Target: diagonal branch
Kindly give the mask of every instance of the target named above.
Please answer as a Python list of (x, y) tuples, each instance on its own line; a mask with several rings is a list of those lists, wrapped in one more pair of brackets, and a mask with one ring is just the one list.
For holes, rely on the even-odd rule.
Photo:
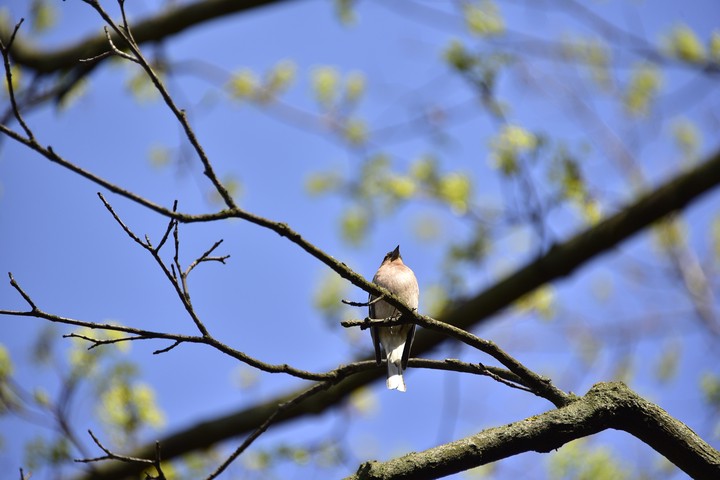
[[(133, 33), (135, 41), (140, 44), (160, 41), (203, 23), (232, 14), (248, 11), (264, 6), (280, 3), (287, 0), (198, 0), (194, 2), (169, 9), (150, 17), (135, 22)], [(78, 60), (102, 55), (107, 49), (107, 40), (103, 31), (92, 36), (79, 40), (74, 44), (49, 51), (38, 50), (20, 36), (11, 51), (12, 58), (17, 64), (41, 74), (47, 74), (71, 70), (78, 67)], [(9, 26), (0, 24), (0, 38), (6, 39), (9, 35)], [(121, 39), (113, 33), (113, 41), (122, 44)]]
[(362, 464), (355, 475), (350, 476), (345, 480), (374, 479), (432, 479), (456, 473), (529, 451), (546, 452), (556, 449), (573, 440), (591, 435), (607, 429), (624, 430), (648, 444), (693, 478), (702, 479), (720, 478), (720, 453), (705, 442), (686, 426), (673, 418), (660, 408), (642, 398), (622, 383), (597, 383), (586, 395), (564, 407), (511, 424), (485, 430), (475, 435), (421, 452), (416, 452), (382, 463), (373, 461)]

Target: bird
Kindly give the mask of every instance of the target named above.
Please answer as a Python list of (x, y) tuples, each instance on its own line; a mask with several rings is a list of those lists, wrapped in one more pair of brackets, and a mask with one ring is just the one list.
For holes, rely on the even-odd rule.
[[(403, 377), (403, 371), (407, 366), (415, 331), (415, 324), (403, 324), (387, 327), (371, 326), (371, 332), (377, 365), (381, 365), (381, 345), (387, 361), (387, 388), (405, 392), (406, 386)], [(373, 278), (373, 283), (385, 288), (412, 309), (417, 311), (419, 300), (419, 286), (414, 272), (403, 263), (399, 245), (392, 251), (387, 253)], [(369, 319), (382, 319), (397, 316), (399, 312), (395, 307), (371, 294), (369, 301)]]

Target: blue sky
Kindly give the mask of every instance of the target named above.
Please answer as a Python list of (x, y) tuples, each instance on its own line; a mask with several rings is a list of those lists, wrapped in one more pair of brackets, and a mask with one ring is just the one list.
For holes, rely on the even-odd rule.
[[(0, 154), (0, 274), (10, 271), (43, 310), (93, 322), (115, 321), (144, 328), (191, 333), (194, 327), (151, 258), (122, 233), (96, 196), (100, 188), (4, 138)], [(244, 67), (263, 72), (281, 60), (292, 59), (298, 67), (297, 81), (282, 98), (285, 103), (317, 114), (308, 76), (314, 66), (332, 65), (342, 72), (361, 70), (368, 77), (368, 93), (358, 111), (373, 126), (395, 125), (431, 105), (453, 105), (473, 97), (439, 60), (451, 38), (472, 39), (458, 26), (406, 16), (375, 2), (360, 2), (356, 25), (341, 26), (327, 1), (291, 2), (214, 22), (187, 32), (167, 44), (167, 55), (174, 60), (199, 59), (231, 71)], [(240, 205), (252, 213), (287, 223), (311, 242), (370, 278), (384, 254), (398, 243), (423, 288), (441, 281), (443, 242), (466, 233), (464, 223), (436, 206), (410, 206), (379, 222), (359, 249), (341, 242), (336, 222), (346, 203), (338, 197), (308, 197), (303, 184), (311, 172), (332, 169), (345, 173), (356, 172), (362, 157), (313, 124), (297, 127), (284, 124), (282, 116), (226, 98), (220, 88), (196, 77), (179, 75), (168, 83), (179, 104), (188, 110), (196, 132), (221, 177), (232, 173), (243, 183)], [(190, 279), (192, 300), (211, 332), (223, 341), (268, 363), (285, 363), (313, 371), (326, 371), (371, 349), (370, 340), (358, 344), (337, 327), (330, 328), (311, 302), (316, 287), (328, 270), (291, 243), (271, 232), (240, 221), (181, 226), (183, 259), (190, 262), (220, 237), (225, 240), (217, 253), (232, 255), (227, 265), (211, 264), (200, 266)], [(156, 168), (147, 159), (154, 146), (176, 148), (182, 141), (179, 127), (160, 101), (135, 102), (126, 94), (127, 67), (105, 65), (94, 74), (88, 91), (67, 110), (38, 109), (26, 117), (40, 141), (78, 165), (165, 206), (178, 198), (180, 210), (198, 214), (218, 207), (207, 200), (210, 187), (194, 157), (185, 168)], [(319, 437), (350, 418), (346, 437), (359, 461), (418, 450), (549, 409), (549, 404), (481, 378), (453, 378), (449, 373), (409, 371), (407, 396), (385, 391), (380, 382), (372, 386), (377, 407), (370, 416), (345, 407), (347, 417), (334, 413), (269, 430), (257, 448), (277, 440), (298, 442)], [(143, 379), (154, 386), (170, 429), (177, 429), (297, 387), (303, 382), (278, 375), (260, 374), (259, 384), (246, 392), (236, 387), (237, 363), (203, 346), (183, 346), (163, 355), (150, 355), (162, 342), (134, 343), (129, 357), (141, 365)], [(629, 349), (636, 358), (654, 360), (667, 341), (655, 336), (629, 345), (609, 344), (587, 375), (577, 372), (577, 352), (568, 348), (561, 325), (507, 312), (475, 333), (494, 340), (532, 368), (551, 375), (559, 387), (583, 393), (596, 381), (611, 379), (618, 355)], [(644, 314), (649, 302), (660, 309), (688, 311), (681, 297), (665, 297), (662, 279), (637, 296), (617, 294), (595, 318), (592, 284), (598, 276), (609, 279), (616, 292), (623, 292), (627, 258), (644, 262), (650, 253), (647, 237), (634, 239), (558, 284), (557, 297), (566, 322), (580, 311), (600, 324)], [(419, 135), (374, 148), (391, 151), (395, 167), (402, 169), (421, 154), (438, 153), (446, 169), (472, 172), (479, 202), (496, 207), (502, 200), (500, 186), (487, 164), (487, 143), (495, 132), (495, 124), (480, 115), (450, 126), (447, 140), (434, 143)], [(653, 367), (641, 361), (634, 366), (643, 382), (632, 386), (704, 435), (708, 422), (697, 385), (699, 372), (713, 368), (711, 343), (691, 327), (682, 335), (682, 376), (669, 387), (647, 379)], [(607, 18), (657, 44), (665, 31), (680, 22), (689, 24), (705, 39), (717, 25), (717, 4), (711, 0), (679, 6), (671, 1), (644, 4), (605, 2), (596, 8)], [(533, 131), (542, 130), (571, 142), (597, 142), (597, 135), (576, 125), (561, 97), (556, 103), (511, 78), (501, 84), (501, 94), (513, 101), (512, 120)], [(57, 384), (54, 374), (35, 369), (28, 361), (28, 351), (45, 322), (36, 319), (4, 317), (0, 341), (10, 350), (19, 379), (51, 389)], [(631, 128), (647, 145), (637, 148), (649, 178), (656, 180), (676, 170), (678, 153), (665, 139), (670, 128), (668, 122)], [(39, 40), (42, 45), (59, 45), (98, 30), (102, 22), (79, 0), (53, 3), (60, 17), (57, 27)], [(562, 15), (525, 9), (523, 2), (510, 2), (501, 9), (514, 30), (548, 36), (581, 28), (566, 22)], [(528, 232), (517, 231), (495, 250), (491, 261), (468, 277), (471, 293), (525, 259)], [(106, 198), (134, 231), (158, 240), (165, 228), (166, 219), (105, 191)], [(0, 452), (0, 469), (18, 468), (21, 442), (37, 434), (37, 428), (12, 419), (0, 419), (6, 448)], [(630, 197), (597, 145), (586, 167), (594, 174), (607, 176), (603, 187), (620, 202)], [(435, 244), (415, 241), (412, 226), (428, 211), (443, 218), (443, 240)], [(690, 209), (687, 224), (703, 226), (717, 211), (718, 194), (713, 192)], [(623, 446), (623, 458), (632, 463), (647, 448), (618, 433), (603, 433), (597, 440)], [(577, 220), (560, 213), (552, 219), (558, 241), (581, 227)], [(0, 285), (0, 308), (24, 308), (22, 300), (8, 284)], [(538, 459), (526, 454), (502, 466), (498, 474), (514, 475)], [(716, 93), (688, 110), (693, 119), (707, 120), (708, 106), (719, 106)], [(480, 353), (442, 348), (433, 357), (458, 356), (469, 361), (487, 361)], [(90, 399), (84, 399), (75, 413), (80, 433), (90, 425)], [(710, 248), (705, 232), (695, 230), (690, 240), (702, 253)], [(594, 106), (608, 118), (618, 118), (615, 106), (600, 101)], [(25, 1), (12, 0), (6, 5), (14, 19), (26, 9)], [(669, 87), (685, 84), (683, 71), (666, 77)], [(539, 78), (553, 71), (553, 64), (537, 62)], [(703, 153), (717, 148), (708, 129)], [(442, 392), (457, 388), (457, 416), (451, 415), (454, 395)], [(348, 289), (352, 299), (365, 297), (358, 289)], [(159, 2), (141, 2), (150, 12)], [(679, 321), (696, 322), (685, 312)], [(628, 131), (628, 122), (614, 127)]]

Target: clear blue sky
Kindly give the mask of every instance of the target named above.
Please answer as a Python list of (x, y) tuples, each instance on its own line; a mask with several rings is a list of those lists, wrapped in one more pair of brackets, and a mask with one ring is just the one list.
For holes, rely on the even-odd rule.
[[(143, 328), (192, 333), (194, 327), (151, 258), (124, 235), (96, 197), (99, 187), (4, 138), (0, 150), (0, 274), (10, 271), (41, 308), (60, 315), (96, 322), (114, 321)], [(429, 105), (451, 105), (473, 96), (438, 60), (450, 39), (465, 36), (460, 27), (400, 14), (376, 1), (360, 2), (356, 25), (341, 26), (327, 1), (296, 1), (214, 22), (187, 32), (166, 44), (170, 59), (202, 60), (232, 70), (247, 67), (263, 72), (281, 59), (292, 59), (298, 67), (297, 81), (283, 97), (284, 103), (315, 112), (308, 75), (313, 66), (333, 65), (343, 72), (358, 70), (368, 75), (368, 94), (358, 112), (374, 127), (397, 124)], [(298, 128), (284, 124), (283, 117), (243, 104), (229, 105), (221, 90), (201, 79), (182, 75), (168, 83), (179, 104), (190, 112), (192, 124), (221, 177), (233, 173), (243, 184), (240, 206), (260, 216), (286, 222), (311, 242), (370, 278), (385, 252), (401, 243), (405, 261), (415, 270), (422, 288), (440, 282), (443, 242), (465, 233), (463, 224), (438, 209), (430, 211), (446, 217), (440, 243), (414, 241), (413, 227), (427, 206), (407, 207), (377, 224), (361, 248), (350, 248), (339, 239), (337, 221), (345, 203), (337, 197), (310, 198), (303, 185), (310, 171), (356, 172), (360, 157), (311, 124)], [(185, 262), (197, 257), (219, 237), (225, 240), (218, 253), (232, 255), (227, 265), (207, 264), (197, 269), (190, 282), (193, 303), (212, 333), (223, 341), (268, 363), (284, 363), (314, 371), (325, 371), (370, 351), (370, 339), (357, 343), (338, 327), (330, 328), (311, 302), (316, 286), (328, 270), (285, 239), (251, 224), (236, 221), (180, 227)], [(106, 65), (94, 74), (87, 93), (67, 110), (39, 109), (26, 117), (41, 142), (78, 165), (165, 206), (179, 198), (181, 210), (198, 214), (218, 207), (208, 202), (209, 187), (194, 156), (183, 167), (158, 169), (148, 162), (148, 152), (157, 144), (174, 148), (183, 142), (179, 127), (160, 101), (134, 102), (126, 95), (127, 68)], [(406, 451), (417, 450), (549, 409), (548, 403), (481, 378), (460, 378), (439, 372), (409, 371), (407, 395), (386, 391), (380, 382), (372, 386), (377, 408), (371, 416), (345, 409), (350, 420), (337, 412), (272, 429), (258, 445), (316, 439), (346, 423), (348, 441), (358, 458), (349, 460), (348, 470), (367, 458), (385, 459)], [(648, 379), (665, 339), (659, 335), (630, 345), (610, 344), (586, 376), (577, 372), (578, 352), (567, 348), (565, 323), (544, 323), (533, 316), (504, 315), (475, 333), (492, 339), (535, 370), (551, 375), (559, 387), (583, 393), (596, 381), (611, 379), (617, 357), (631, 350), (640, 382), (632, 386), (707, 437), (709, 430), (697, 384), (700, 372), (718, 367), (706, 360), (717, 356), (699, 329), (682, 336), (682, 376), (669, 387)], [(134, 343), (129, 357), (141, 365), (143, 379), (154, 386), (171, 429), (177, 429), (297, 387), (303, 382), (277, 375), (260, 374), (259, 385), (245, 392), (236, 386), (237, 363), (203, 346), (184, 346), (155, 357), (150, 352), (168, 345), (158, 342)], [(680, 298), (661, 295), (670, 288), (660, 280), (639, 295), (623, 295), (625, 260), (646, 261), (650, 251), (646, 237), (633, 240), (558, 285), (559, 317), (570, 324), (580, 311), (585, 321), (608, 322), (641, 317), (650, 304), (663, 311), (683, 311), (678, 322), (696, 322)], [(377, 148), (391, 152), (398, 170), (423, 153), (439, 153), (446, 169), (472, 172), (479, 201), (497, 207), (500, 190), (488, 167), (486, 146), (496, 127), (480, 115), (449, 128), (447, 141), (431, 143), (421, 134)], [(598, 8), (605, 17), (657, 44), (670, 27), (684, 21), (706, 39), (720, 17), (716, 1), (709, 0), (692, 4), (603, 2)], [(595, 132), (580, 129), (561, 102), (542, 97), (518, 82), (505, 82), (500, 92), (513, 102), (512, 122), (574, 142), (593, 141)], [(47, 324), (38, 319), (2, 317), (0, 340), (12, 354), (18, 379), (53, 390), (57, 376), (34, 368), (27, 359), (36, 336)], [(76, 0), (54, 3), (60, 24), (41, 40), (42, 45), (59, 45), (100, 29), (101, 22), (86, 4)], [(545, 36), (580, 30), (561, 15), (525, 8), (523, 2), (512, 2), (502, 8), (513, 30)], [(659, 126), (638, 125), (637, 137), (653, 139), (639, 151), (649, 177), (657, 180), (675, 169), (679, 153), (661, 137), (670, 131), (667, 122)], [(522, 261), (528, 232), (514, 232), (470, 281), (471, 293)], [(103, 193), (134, 231), (158, 240), (166, 225), (165, 219), (111, 193)], [(5, 447), (0, 453), (0, 471), (16, 471), (21, 460), (20, 444), (42, 429), (5, 417), (0, 422)], [(717, 210), (719, 195), (714, 192), (690, 209), (689, 225), (704, 224)], [(621, 445), (623, 458), (634, 463), (645, 447), (618, 433), (604, 433), (597, 440)], [(596, 315), (591, 291), (598, 277), (614, 284), (614, 300)], [(528, 454), (503, 464), (498, 474), (514, 477), (538, 459)], [(24, 308), (22, 300), (6, 282), (0, 283), (0, 308)], [(578, 228), (578, 221), (559, 216), (553, 226), (559, 241)], [(79, 433), (91, 426), (89, 398), (74, 412)], [(433, 353), (438, 359), (450, 355), (472, 361), (487, 361), (479, 352), (442, 350)], [(600, 176), (609, 169), (596, 144), (588, 168)], [(11, 0), (6, 4), (13, 19), (25, 13), (27, 1)], [(717, 94), (690, 109), (690, 115), (702, 116), (708, 104), (718, 106)], [(701, 252), (709, 248), (705, 231), (690, 237)], [(712, 132), (705, 131), (704, 153), (717, 147)], [(539, 62), (538, 77), (552, 72), (552, 64)], [(611, 106), (597, 105), (606, 118), (616, 118)], [(607, 191), (622, 187), (609, 172)], [(362, 291), (350, 289), (350, 298), (363, 299)], [(667, 77), (670, 87), (685, 78)], [(144, 1), (147, 11), (160, 2)], [(147, 433), (147, 441), (163, 434)]]

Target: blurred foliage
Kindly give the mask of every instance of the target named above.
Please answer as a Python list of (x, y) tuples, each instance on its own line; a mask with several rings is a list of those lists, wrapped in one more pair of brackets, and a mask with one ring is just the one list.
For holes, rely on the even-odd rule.
[(297, 67), (293, 61), (289, 60), (281, 60), (266, 71), (262, 79), (252, 70), (248, 68), (243, 68), (233, 73), (226, 86), (229, 96), (235, 100), (255, 102), (259, 104), (266, 104), (274, 101), (291, 86), (295, 79)]
[(506, 175), (512, 175), (518, 173), (520, 168), (519, 161), (521, 155), (533, 153), (538, 146), (538, 140), (536, 136), (527, 130), (517, 125), (504, 125), (496, 136), (491, 141), (490, 146), (491, 150), (490, 157), (492, 165)]
[(31, 10), (30, 8), (31, 15), (30, 19), (31, 27), (34, 33), (41, 33), (47, 31), (55, 25), (58, 13), (53, 5), (46, 0), (31, 0)]
[(349, 290), (347, 281), (339, 276), (337, 273), (327, 270), (318, 283), (315, 289), (313, 301), (314, 306), (324, 315), (329, 324), (336, 323), (340, 318), (342, 313), (347, 308), (338, 300), (347, 298)]
[(662, 73), (657, 67), (649, 63), (644, 62), (636, 64), (632, 70), (631, 75), (626, 91), (624, 99), (625, 108), (628, 113), (637, 116), (644, 116), (648, 114), (652, 105), (662, 86)]
[(463, 3), (463, 12), (467, 28), (471, 33), (481, 36), (492, 36), (502, 34), (505, 28), (504, 21), (496, 3), (490, 0), (478, 0)]
[(555, 295), (552, 287), (547, 284), (522, 297), (514, 304), (519, 313), (536, 312), (543, 320), (549, 320), (553, 318), (555, 314)]
[(25, 444), (25, 465), (31, 471), (39, 468), (43, 466), (58, 466), (66, 463), (72, 460), (71, 450), (71, 446), (67, 438), (57, 437), (53, 440), (49, 440), (43, 437), (37, 437)]
[(616, 455), (610, 450), (603, 446), (594, 446), (586, 439), (579, 439), (566, 444), (549, 457), (549, 469), (550, 477), (554, 480), (620, 480), (632, 478), (631, 471), (616, 459)]
[(702, 135), (696, 124), (685, 118), (680, 118), (672, 123), (672, 131), (674, 139), (684, 158), (688, 162), (693, 162), (697, 161), (702, 144)]
[(672, 380), (677, 376), (682, 350), (681, 344), (676, 340), (670, 340), (664, 348), (660, 349), (655, 369), (656, 378), (660, 381), (664, 382), (668, 382)]
[(13, 365), (9, 353), (7, 349), (4, 345), (0, 343), (0, 382), (3, 382), (12, 375), (13, 371)]
[(666, 45), (669, 55), (673, 56), (683, 61), (691, 63), (698, 63), (704, 61), (706, 57), (705, 48), (693, 30), (686, 25), (680, 25), (676, 26), (668, 36), (666, 40)]
[(348, 400), (348, 404), (352, 407), (354, 411), (363, 416), (371, 416), (377, 413), (380, 407), (378, 398), (374, 390), (367, 387), (360, 387), (352, 392)]
[(343, 24), (347, 25), (351, 25), (357, 20), (355, 11), (354, 6), (356, 0), (334, 0), (335, 11), (339, 19)]
[(611, 75), (611, 66), (612, 54), (610, 49), (606, 42), (599, 38), (590, 38), (574, 35), (565, 35), (561, 40), (562, 44), (563, 54), (570, 60), (577, 61), (581, 65), (586, 65), (591, 74), (591, 78), (595, 81), (596, 85), (602, 89), (608, 91), (612, 87), (613, 81)]

